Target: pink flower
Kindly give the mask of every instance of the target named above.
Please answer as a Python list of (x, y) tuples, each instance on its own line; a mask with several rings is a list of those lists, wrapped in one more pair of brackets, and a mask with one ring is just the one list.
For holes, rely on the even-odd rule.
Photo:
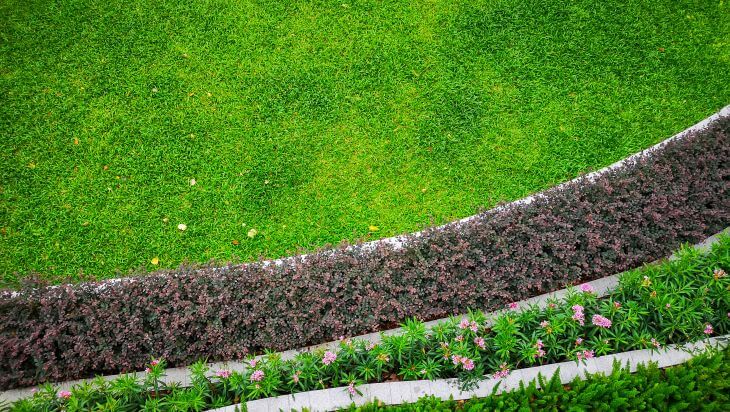
[(661, 347), (661, 345), (655, 338), (651, 338), (651, 342), (654, 347), (659, 348)]
[(464, 338), (463, 335), (458, 335), (455, 339), (456, 342), (462, 342)]
[(297, 371), (292, 375), (292, 379), (294, 383), (299, 383), (300, 379), (299, 377), (300, 371)]
[(459, 355), (452, 355), (451, 358), (453, 364), (456, 365), (457, 365), (461, 363), (462, 359)]
[(543, 320), (540, 324), (541, 327), (544, 328), (548, 327), (549, 325), (549, 321), (545, 320)]
[(464, 318), (462, 318), (459, 324), (459, 328), (461, 329), (465, 329), (469, 327), (469, 323), (468, 319)]
[(576, 359), (580, 361), (581, 360), (583, 360), (584, 356), (582, 352), (577, 352), (576, 355)]
[(341, 334), (338, 338), (339, 341), (341, 341), (345, 339), (346, 338), (342, 335)]
[(548, 308), (552, 309), (556, 308), (556, 304), (551, 302), (551, 303), (548, 304)]
[(671, 307), (672, 306), (668, 303), (665, 305), (666, 309), (670, 309)]
[(72, 395), (72, 393), (70, 391), (62, 390), (58, 392), (58, 397), (62, 399), (69, 399)]
[(216, 375), (217, 377), (226, 379), (230, 377), (231, 375), (231, 371), (229, 370), (220, 370), (216, 372)]
[(617, 301), (616, 300), (613, 304), (616, 309), (622, 308), (621, 307), (621, 303)]
[(730, 318), (730, 312), (727, 313), (728, 318)]
[(462, 361), (462, 366), (465, 370), (469, 371), (473, 370), (475, 366), (474, 361), (468, 358), (464, 357), (461, 361)]
[(592, 293), (594, 292), (594, 288), (589, 284), (585, 283), (579, 286), (580, 290), (584, 293)]
[(337, 355), (331, 351), (327, 351), (324, 355), (322, 361), (324, 365), (329, 365), (335, 361), (337, 357)]
[(576, 346), (581, 345), (583, 341), (583, 339), (579, 337), (580, 338), (577, 338), (575, 342)]
[(592, 350), (585, 350), (584, 349), (583, 354), (585, 358), (586, 359), (590, 359), (594, 358), (594, 351)]
[(371, 349), (375, 348), (376, 344), (372, 342), (368, 342), (366, 345), (366, 349), (369, 350), (373, 350)]
[(153, 359), (150, 363), (151, 366), (157, 366), (160, 362), (159, 358), (154, 360)]
[(146, 374), (147, 373), (151, 373), (152, 371), (152, 369), (148, 367), (148, 368), (145, 369)]
[(574, 312), (572, 319), (576, 320), (582, 326), (584, 325), (584, 321), (585, 317), (583, 312), (584, 308), (579, 305), (575, 305), (571, 307)]
[(593, 315), (592, 319), (592, 323), (596, 326), (606, 328), (610, 328), (612, 324), (611, 320), (607, 318), (600, 315)]
[(32, 394), (34, 394), (38, 392), (38, 389), (36, 388), (32, 388), (31, 391)]
[(500, 379), (504, 378), (508, 376), (510, 371), (507, 367), (506, 363), (502, 363), (504, 364), (500, 365), (500, 370), (496, 372), (493, 376), (496, 379)]
[(544, 345), (542, 341), (541, 340), (537, 340), (535, 347), (537, 348), (537, 352), (534, 356), (537, 358), (541, 358), (541, 357), (545, 356), (546, 352), (543, 349)]
[(481, 349), (485, 349), (485, 341), (484, 339), (480, 337), (476, 337), (474, 340), (474, 343)]
[(350, 382), (347, 388), (347, 390), (350, 396), (355, 396), (357, 393), (355, 389), (355, 387), (354, 382)]
[(472, 321), (469, 325), (469, 329), (473, 332), (478, 332), (478, 326), (476, 322)]
[(420, 374), (424, 375), (428, 373), (427, 372), (425, 369), (422, 369), (420, 372)]
[(705, 328), (703, 332), (708, 335), (711, 335), (714, 331), (714, 330), (712, 325), (708, 323), (708, 324), (705, 325)]
[(507, 305), (510, 310), (517, 310), (519, 306), (518, 305), (517, 303), (513, 302)]
[(249, 362), (249, 364), (251, 368), (255, 368), (258, 362), (256, 359), (251, 359)]
[(260, 370), (256, 370), (251, 374), (250, 379), (253, 382), (260, 382), (264, 377), (264, 371)]

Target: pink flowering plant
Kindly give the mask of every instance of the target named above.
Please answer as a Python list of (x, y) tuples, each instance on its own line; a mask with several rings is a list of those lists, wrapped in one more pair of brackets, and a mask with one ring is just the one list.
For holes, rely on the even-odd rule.
[[(210, 370), (202, 361), (191, 366), (193, 389), (163, 385), (165, 360), (151, 359), (143, 382), (122, 378), (109, 387), (129, 387), (127, 392), (116, 390), (110, 393), (127, 393), (125, 400), (141, 410), (145, 404), (183, 398), (194, 404), (193, 410), (279, 395), (326, 388), (340, 388), (353, 398), (359, 395), (359, 386), (371, 382), (449, 378), (458, 378), (466, 390), (484, 379), (505, 379), (515, 369), (569, 360), (581, 362), (609, 354), (638, 349), (664, 350), (667, 345), (705, 339), (730, 333), (730, 276), (718, 276), (730, 267), (730, 240), (725, 239), (706, 256), (684, 252), (678, 260), (627, 272), (620, 277), (619, 286), (604, 297), (585, 287), (571, 288), (563, 300), (550, 300), (544, 305), (504, 311), (489, 318), (481, 311), (470, 311), (466, 316), (454, 317), (429, 328), (421, 321), (409, 319), (404, 322), (400, 334), (382, 335), (379, 342), (343, 338), (326, 348), (299, 354), (285, 362), (276, 352), (246, 359), (245, 368)], [(68, 399), (37, 394), (32, 398), (45, 405), (51, 402), (88, 402), (88, 390), (72, 389)]]

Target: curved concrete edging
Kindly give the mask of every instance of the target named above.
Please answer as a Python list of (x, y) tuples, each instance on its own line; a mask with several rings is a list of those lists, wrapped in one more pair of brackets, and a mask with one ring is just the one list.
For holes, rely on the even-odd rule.
[[(719, 119), (726, 116), (730, 116), (730, 105), (727, 105), (714, 114), (686, 129), (650, 147), (603, 168), (559, 184), (543, 191), (509, 203), (495, 207), (484, 212), (463, 218), (428, 230), (442, 230), (449, 227), (457, 227), (472, 220), (494, 214), (510, 208), (528, 205), (545, 193), (561, 189), (568, 185), (579, 182), (592, 181), (598, 177), (622, 166), (629, 161), (648, 155), (660, 149), (664, 146), (673, 141), (682, 139), (691, 133), (706, 128)], [(422, 230), (405, 235), (399, 235), (348, 246), (347, 249), (358, 249), (365, 252), (372, 250), (382, 244), (389, 245), (395, 249), (401, 248), (408, 236), (420, 237), (426, 230)], [(291, 262), (295, 259), (306, 259), (309, 254), (302, 254), (259, 262), (251, 262), (217, 267), (211, 269), (224, 272), (236, 267), (257, 264), (261, 264), (265, 266), (273, 264), (280, 265)], [(127, 278), (117, 278), (81, 283), (88, 285), (94, 285), (100, 292), (112, 285), (125, 282), (134, 282), (138, 280), (133, 277)], [(5, 296), (14, 297), (20, 294), (16, 291), (0, 291), (0, 298)], [(141, 278), (143, 279), (150, 276), (175, 276), (174, 272), (163, 274), (152, 274)], [(332, 253), (331, 249), (314, 253)], [(71, 284), (51, 286), (53, 287), (75, 286)]]
[[(450, 379), (391, 382), (378, 383), (361, 385), (356, 388), (363, 394), (350, 397), (345, 387), (326, 389), (262, 399), (246, 402), (246, 410), (250, 412), (290, 410), (300, 410), (307, 407), (310, 411), (331, 411), (347, 407), (353, 404), (358, 406), (377, 400), (386, 405), (395, 405), (414, 402), (422, 397), (432, 395), (442, 399), (466, 400), (475, 397), (489, 397), (497, 386), (496, 394), (517, 389), (523, 384), (527, 384), (541, 376), (549, 378), (558, 373), (563, 384), (568, 383), (576, 378), (584, 379), (587, 374), (612, 373), (614, 362), (619, 362), (635, 373), (638, 365), (656, 361), (660, 369), (684, 363), (709, 347), (725, 348), (730, 342), (730, 334), (701, 341), (679, 345), (670, 345), (664, 350), (638, 350), (609, 355), (587, 360), (580, 364), (574, 361), (562, 362), (512, 371), (505, 379), (492, 378), (481, 381), (475, 389), (468, 391), (461, 391), (458, 387), (458, 379)], [(241, 404), (211, 410), (208, 412), (233, 412), (240, 409)]]
[[(545, 308), (550, 300), (563, 298), (568, 294), (568, 289), (562, 289), (557, 291), (547, 293), (517, 302), (520, 309), (534, 305), (540, 308)], [(621, 274), (614, 275), (586, 282), (593, 287), (595, 294), (599, 297), (607, 296), (617, 286)], [(166, 376), (161, 379), (165, 383), (179, 383), (183, 386), (190, 386), (191, 382), (190, 370), (186, 367), (166, 369)], [(282, 360), (292, 359), (299, 353), (321, 349), (325, 350), (336, 349), (341, 341), (332, 341), (326, 343), (285, 351), (280, 353)], [(31, 396), (34, 387), (29, 387), (0, 392), (0, 400), (13, 401)], [(383, 335), (393, 335), (402, 332), (401, 327), (353, 337), (351, 339), (360, 339), (379, 344)], [(237, 371), (242, 371), (248, 367), (244, 361), (210, 362), (208, 366), (213, 370), (227, 369)], [(721, 234), (730, 235), (730, 226), (722, 231), (693, 246), (693, 248), (703, 253), (708, 252), (713, 244), (717, 242)], [(59, 390), (70, 390), (72, 386), (93, 380), (93, 378), (63, 382), (59, 384)], [(507, 310), (503, 309), (485, 314), (487, 318), (485, 324), (489, 327), (495, 318)], [(441, 322), (448, 321), (449, 317), (433, 320), (425, 323), (428, 329)], [(103, 380), (113, 380), (122, 376), (121, 374), (103, 376)], [(139, 378), (143, 378), (144, 372), (131, 373)], [(673, 254), (666, 259), (673, 260), (677, 258), (676, 254)], [(265, 355), (258, 355), (258, 360)], [(651, 263), (656, 264), (661, 261)]]

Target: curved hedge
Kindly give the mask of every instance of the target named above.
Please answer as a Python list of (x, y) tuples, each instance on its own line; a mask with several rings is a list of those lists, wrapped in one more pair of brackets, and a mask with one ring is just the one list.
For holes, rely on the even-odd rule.
[(265, 348), (281, 350), (323, 342), (340, 335), (354, 335), (372, 331), (411, 316), (436, 318), (473, 308), (491, 310), (513, 301), (582, 281), (623, 271), (664, 256), (683, 242), (697, 242), (730, 224), (730, 117), (724, 117), (702, 130), (672, 141), (650, 155), (641, 157), (590, 180), (578, 181), (543, 193), (530, 204), (519, 204), (485, 213), (463, 224), (425, 231), (421, 236), (409, 236), (400, 250), (383, 243), (372, 249), (345, 248), (295, 259), (286, 265), (257, 264), (205, 269), (183, 268), (175, 272), (112, 283), (29, 289), (17, 294), (6, 292), (0, 298), (0, 387), (7, 388), (142, 368), (152, 354), (166, 358), (171, 366), (187, 364), (206, 355), (209, 360), (234, 359)]

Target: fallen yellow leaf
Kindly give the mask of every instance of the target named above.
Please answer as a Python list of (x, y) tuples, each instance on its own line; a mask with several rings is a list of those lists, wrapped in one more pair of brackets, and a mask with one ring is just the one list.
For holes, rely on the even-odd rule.
[(247, 236), (250, 238), (254, 238), (257, 234), (258, 233), (257, 230), (252, 228), (248, 231)]
[(153, 265), (158, 265), (159, 263), (159, 258), (157, 257), (155, 257), (151, 259), (150, 263)]
[(187, 225), (183, 223), (181, 223), (177, 226), (179, 230), (184, 231), (187, 229)]
[(370, 225), (369, 227), (369, 231), (374, 232), (379, 230), (379, 227), (378, 226)]

